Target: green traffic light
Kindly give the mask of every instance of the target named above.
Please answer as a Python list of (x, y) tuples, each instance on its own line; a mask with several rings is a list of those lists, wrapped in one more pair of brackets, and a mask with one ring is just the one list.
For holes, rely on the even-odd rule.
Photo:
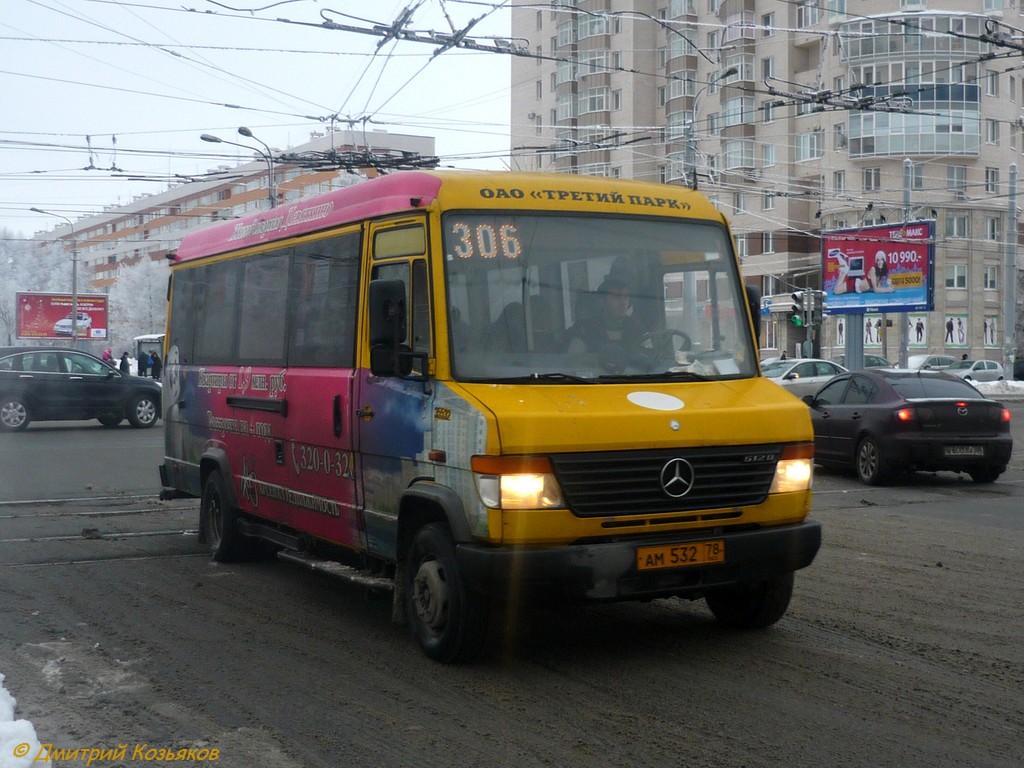
[(794, 326), (799, 327), (804, 327), (804, 321), (802, 317), (798, 316), (794, 316), (790, 318)]

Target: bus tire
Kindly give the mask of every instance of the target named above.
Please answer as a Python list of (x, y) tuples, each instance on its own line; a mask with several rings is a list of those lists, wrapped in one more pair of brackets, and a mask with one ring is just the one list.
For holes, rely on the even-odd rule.
[(242, 535), (238, 528), (238, 513), (231, 505), (223, 476), (218, 470), (210, 473), (204, 486), (200, 510), (202, 536), (208, 546), (213, 560), (217, 562), (231, 562), (252, 559), (256, 556), (259, 542)]
[(488, 628), (488, 614), (485, 598), (468, 591), (458, 568), (453, 540), (447, 525), (435, 522), (425, 525), (416, 532), (410, 545), (405, 572), (406, 614), (416, 641), (428, 657), (443, 663), (474, 660), (482, 651)]
[(736, 629), (758, 629), (768, 627), (782, 618), (788, 608), (794, 586), (794, 576), (791, 571), (758, 583), (716, 589), (705, 594), (705, 602), (718, 621), (728, 627)]

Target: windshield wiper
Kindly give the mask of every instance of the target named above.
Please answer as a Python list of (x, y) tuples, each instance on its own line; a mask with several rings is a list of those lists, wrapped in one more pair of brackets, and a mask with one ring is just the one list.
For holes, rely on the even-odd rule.
[(709, 381), (710, 379), (706, 376), (688, 371), (667, 371), (658, 373), (602, 375), (598, 377), (598, 381), (607, 382), (654, 381), (663, 381), (667, 380), (684, 381)]
[(585, 378), (561, 372), (548, 372), (544, 373), (534, 373), (521, 376), (499, 378), (487, 380), (495, 383), (578, 383), (591, 384), (595, 383), (594, 379)]

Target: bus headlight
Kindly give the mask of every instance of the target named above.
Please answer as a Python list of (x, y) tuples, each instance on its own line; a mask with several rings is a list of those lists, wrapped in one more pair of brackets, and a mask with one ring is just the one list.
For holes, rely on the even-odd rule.
[(563, 507), (563, 502), (560, 489), (552, 471), (549, 460), (541, 457), (505, 457), (473, 456), (471, 461), (478, 492), (483, 504), (489, 508), (512, 509), (537, 509)]
[(768, 493), (779, 493), (803, 491), (810, 490), (813, 485), (813, 444), (785, 446), (780, 459), (777, 464), (772, 484)]

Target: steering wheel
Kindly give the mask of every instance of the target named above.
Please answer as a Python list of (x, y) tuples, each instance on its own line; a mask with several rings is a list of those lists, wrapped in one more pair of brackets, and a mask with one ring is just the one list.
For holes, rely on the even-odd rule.
[[(661, 330), (646, 332), (639, 338), (639, 346), (658, 351), (659, 348), (673, 352), (680, 351), (689, 351), (692, 347), (692, 341), (686, 333), (675, 329), (668, 328)], [(678, 348), (673, 343), (673, 338), (681, 339)]]

